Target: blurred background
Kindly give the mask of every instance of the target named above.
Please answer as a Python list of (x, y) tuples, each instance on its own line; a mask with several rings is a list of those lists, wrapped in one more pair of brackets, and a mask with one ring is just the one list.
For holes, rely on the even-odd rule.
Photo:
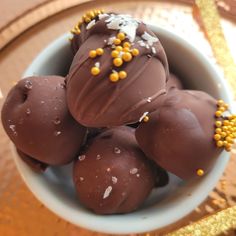
[[(234, 84), (236, 83), (235, 71), (236, 51), (236, 0), (218, 0), (196, 1), (190, 0), (164, 1), (126, 0), (113, 1), (105, 0), (90, 1), (82, 0), (0, 0), (0, 106), (2, 106), (4, 98), (9, 90), (17, 81), (34, 58), (45, 46), (62, 34), (69, 31), (83, 14), (90, 9), (97, 8), (130, 14), (147, 22), (158, 25), (175, 32), (200, 49), (216, 65), (218, 72), (228, 80), (234, 94), (236, 92)], [(39, 202), (35, 198), (27, 188), (18, 173), (11, 156), (9, 141), (0, 124), (0, 236), (42, 236), (63, 235), (75, 236), (79, 235), (90, 236), (104, 235), (76, 227), (59, 218), (48, 210)], [(236, 176), (236, 149), (233, 148), (231, 160), (224, 175), (206, 201), (188, 216), (175, 224), (164, 229), (145, 235), (164, 235), (199, 220), (216, 212), (236, 204), (236, 186), (235, 182)], [(215, 19), (215, 14), (205, 17), (202, 13), (213, 1), (219, 14)], [(235, 230), (231, 229), (223, 234), (227, 235), (236, 235)], [(215, 34), (214, 24), (218, 30), (217, 38), (211, 36)], [(221, 54), (218, 49), (222, 47), (226, 48), (225, 53)]]

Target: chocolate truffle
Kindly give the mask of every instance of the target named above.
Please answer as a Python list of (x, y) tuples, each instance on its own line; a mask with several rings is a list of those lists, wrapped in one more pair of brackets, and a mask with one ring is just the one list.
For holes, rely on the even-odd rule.
[(181, 89), (179, 90), (183, 89), (183, 85), (180, 79), (174, 74), (170, 73), (168, 79), (166, 86), (168, 91), (174, 89)]
[(222, 149), (217, 147), (214, 139), (216, 118), (215, 113), (217, 109), (217, 101), (209, 95), (204, 92), (199, 91), (181, 90), (172, 90), (172, 92), (167, 95), (161, 107), (159, 107), (156, 111), (149, 114), (149, 120), (140, 124), (136, 131), (136, 137), (140, 147), (148, 157), (154, 160), (159, 165), (166, 170), (174, 174), (183, 179), (187, 180), (194, 177), (201, 176), (209, 171), (213, 166)]
[(33, 170), (40, 173), (40, 172), (44, 172), (48, 166), (48, 165), (33, 158), (27, 155), (18, 149), (17, 148), (17, 152), (21, 159)]
[(73, 177), (78, 196), (82, 204), (96, 213), (101, 214), (127, 213), (135, 210), (143, 203), (155, 185), (156, 171), (149, 160), (145, 156), (143, 152), (139, 148), (135, 139), (134, 130), (129, 127), (118, 127), (105, 131), (92, 140), (78, 158), (78, 159), (74, 164)]
[(139, 121), (143, 114), (153, 110), (156, 102), (160, 96), (166, 93), (166, 84), (168, 73), (168, 65), (166, 56), (163, 48), (160, 42), (156, 36), (145, 24), (126, 15), (104, 14), (100, 18), (92, 27), (88, 29), (87, 38), (80, 47), (73, 60), (67, 79), (67, 100), (69, 109), (73, 117), (82, 124), (89, 127), (110, 127), (133, 123)]
[(65, 96), (65, 81), (63, 77), (55, 76), (44, 76), (38, 77), (34, 76), (20, 80), (10, 91), (3, 106), (2, 113), (2, 121), (4, 129), (16, 147), (29, 156), (33, 157), (39, 161), (51, 165), (60, 165), (68, 163), (71, 161), (77, 156), (86, 132), (86, 129), (75, 121), (70, 114), (67, 107)]

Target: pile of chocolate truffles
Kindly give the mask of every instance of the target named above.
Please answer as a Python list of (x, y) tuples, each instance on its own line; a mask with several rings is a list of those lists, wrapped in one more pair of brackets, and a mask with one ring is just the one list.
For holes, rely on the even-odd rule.
[(229, 113), (228, 106), (221, 100), (216, 100), (207, 93), (200, 91), (184, 90), (181, 81), (174, 75), (169, 73), (169, 69), (166, 54), (157, 36), (142, 22), (127, 15), (108, 13), (98, 10), (93, 10), (85, 14), (72, 30), (71, 46), (74, 57), (66, 78), (59, 76), (34, 76), (22, 79), (10, 90), (2, 110), (2, 123), (7, 134), (14, 144), (21, 158), (35, 171), (42, 172), (49, 166), (58, 166), (73, 162), (73, 181), (80, 202), (89, 209), (99, 214), (127, 213), (135, 210), (140, 207), (152, 190), (169, 184), (167, 171), (185, 180), (201, 177), (208, 173), (212, 168), (219, 155), (224, 149), (229, 152), (236, 136), (236, 116)]

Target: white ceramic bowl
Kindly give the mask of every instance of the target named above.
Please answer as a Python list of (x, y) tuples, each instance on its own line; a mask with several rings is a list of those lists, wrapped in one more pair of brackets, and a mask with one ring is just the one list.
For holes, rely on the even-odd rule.
[[(192, 181), (184, 182), (171, 174), (169, 186), (154, 190), (141, 209), (129, 214), (121, 215), (112, 215), (108, 216), (96, 215), (84, 208), (80, 203), (76, 196), (71, 177), (71, 165), (58, 168), (49, 168), (45, 173), (41, 174), (34, 173), (17, 155), (13, 147), (15, 161), (19, 171), (25, 182), (29, 188), (40, 201), (52, 211), (66, 220), (76, 225), (92, 230), (107, 233), (120, 234), (137, 233), (149, 231), (166, 226), (184, 217), (200, 204), (214, 187), (221, 176), (230, 156), (224, 151), (220, 156), (211, 172), (202, 178)], [(207, 92), (216, 98), (220, 98), (232, 105), (229, 91), (223, 79), (220, 78), (213, 66), (198, 50), (176, 35), (163, 29), (151, 26), (153, 31), (157, 33), (159, 38), (164, 46), (172, 69), (178, 73), (183, 80), (184, 84), (189, 88), (203, 90)], [(48, 47), (41, 52), (28, 68), (23, 76), (38, 75), (48, 75), (53, 74), (62, 75), (66, 73), (70, 64), (72, 57), (68, 40), (68, 35), (66, 34), (50, 44)]]

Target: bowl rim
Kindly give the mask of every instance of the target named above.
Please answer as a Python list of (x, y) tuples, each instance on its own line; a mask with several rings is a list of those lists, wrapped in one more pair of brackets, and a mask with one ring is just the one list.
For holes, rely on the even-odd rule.
[[(126, 228), (121, 222), (117, 221), (116, 215), (111, 216), (101, 216), (90, 213), (86, 211), (82, 212), (76, 211), (76, 209), (70, 209), (66, 207), (54, 196), (52, 196), (45, 190), (43, 185), (40, 185), (38, 178), (38, 174), (32, 171), (18, 156), (15, 149), (12, 144), (11, 148), (16, 165), (19, 172), (24, 181), (35, 197), (49, 209), (57, 215), (70, 222), (80, 227), (99, 232), (115, 234), (120, 234), (141, 233), (162, 228), (175, 222), (192, 212), (192, 210), (202, 202), (207, 197), (209, 193), (215, 186), (222, 174), (229, 159), (229, 154), (223, 152), (224, 158), (217, 170), (218, 170), (217, 175), (213, 178), (209, 178), (210, 174), (205, 176), (205, 181), (198, 185), (194, 191), (195, 195), (195, 202), (194, 206), (188, 207), (185, 206), (185, 202), (178, 206), (179, 211), (179, 215), (169, 213), (169, 218), (168, 223), (163, 221), (157, 217), (152, 218), (141, 222), (127, 222)], [(183, 45), (189, 51), (194, 54), (198, 59), (203, 61), (207, 68), (207, 69), (217, 82), (221, 83), (224, 94), (227, 99), (226, 101), (233, 107), (233, 100), (228, 86), (226, 82), (218, 73), (214, 67), (213, 63), (195, 47), (175, 33), (170, 31), (153, 25), (149, 25), (152, 30), (156, 33), (160, 33), (165, 34), (165, 37), (174, 37), (176, 42)], [(33, 68), (44, 61), (46, 52), (50, 52), (51, 55), (68, 44), (69, 33), (66, 33), (61, 36), (43, 49), (28, 67), (22, 77), (33, 75)], [(210, 187), (208, 188), (209, 192), (205, 192), (204, 183), (207, 182)]]

